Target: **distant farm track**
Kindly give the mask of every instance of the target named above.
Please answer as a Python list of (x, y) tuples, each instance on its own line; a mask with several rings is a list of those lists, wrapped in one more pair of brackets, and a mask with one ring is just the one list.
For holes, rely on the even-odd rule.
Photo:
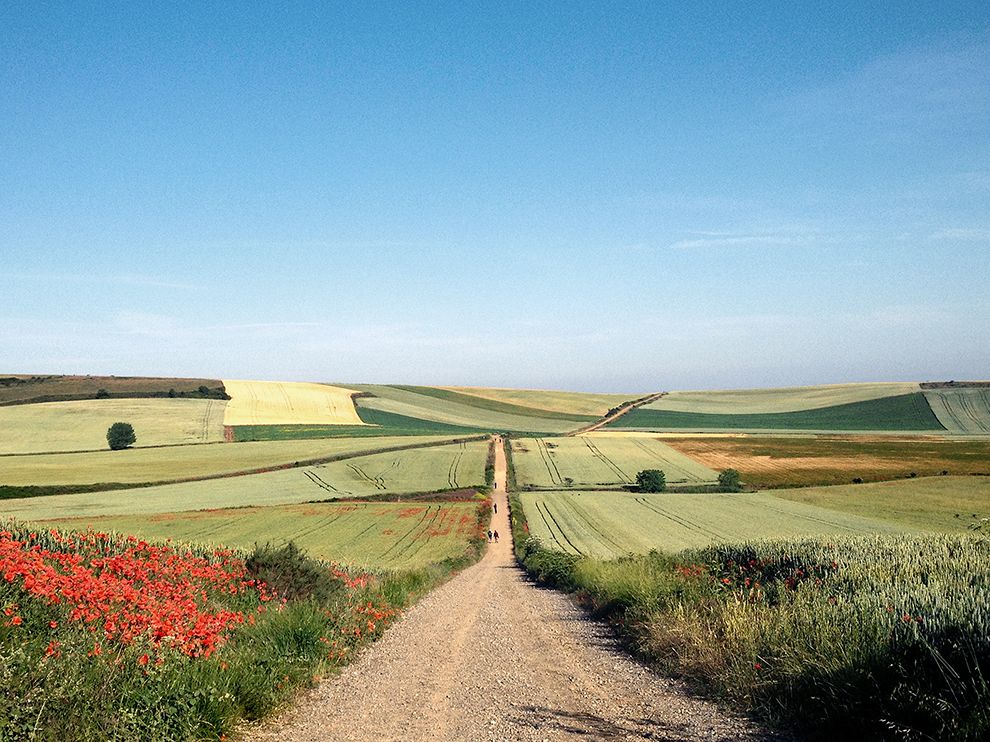
[(666, 392), (660, 392), (633, 401), (627, 404), (622, 406), (614, 412), (604, 417), (592, 424), (568, 433), (567, 435), (572, 436), (595, 431), (615, 421), (624, 415), (633, 410), (657, 401), (666, 395)]

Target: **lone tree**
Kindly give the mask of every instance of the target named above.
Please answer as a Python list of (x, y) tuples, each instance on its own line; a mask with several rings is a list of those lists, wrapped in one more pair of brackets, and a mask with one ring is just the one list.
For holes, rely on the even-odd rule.
[(661, 492), (666, 490), (666, 484), (665, 475), (662, 470), (651, 469), (641, 471), (637, 474), (636, 483), (639, 490), (645, 492)]
[(742, 488), (740, 477), (740, 473), (734, 469), (730, 468), (720, 472), (718, 478), (719, 490), (726, 492), (739, 492)]
[(106, 435), (107, 441), (111, 450), (119, 450), (124, 449), (132, 445), (136, 442), (136, 436), (133, 427), (130, 423), (122, 422), (115, 422), (109, 428)]

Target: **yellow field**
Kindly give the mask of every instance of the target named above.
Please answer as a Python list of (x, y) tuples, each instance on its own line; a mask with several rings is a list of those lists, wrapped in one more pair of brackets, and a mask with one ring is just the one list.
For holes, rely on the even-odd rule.
[(106, 399), (27, 404), (0, 407), (0, 453), (23, 453), (97, 450), (107, 448), (106, 431), (116, 421), (129, 422), (134, 426), (138, 447), (187, 443), (203, 443), (223, 440), (223, 412), (226, 403), (222, 400), (145, 398), (141, 399)]
[(878, 382), (782, 388), (700, 391), (674, 391), (642, 408), (647, 409), (713, 414), (750, 414), (788, 412), (821, 408), (916, 392), (920, 390), (919, 384), (912, 382)]
[(178, 446), (78, 453), (65, 453), (0, 457), (0, 485), (53, 485), (119, 483), (135, 484), (232, 473), (263, 468), (272, 468), (297, 462), (422, 443), (436, 443), (449, 440), (452, 436), (398, 436), (390, 437), (338, 438), (307, 440), (285, 440)]
[(348, 389), (322, 384), (301, 382), (240, 381), (223, 379), (226, 391), (231, 397), (225, 410), (224, 425), (272, 425), (287, 424), (360, 425), (364, 424), (357, 414), (351, 396), (354, 392)]
[(493, 388), (469, 387), (439, 387), (449, 390), (490, 400), (543, 410), (580, 415), (603, 416), (608, 410), (625, 402), (645, 396), (645, 393), (633, 394), (604, 394), (538, 390)]

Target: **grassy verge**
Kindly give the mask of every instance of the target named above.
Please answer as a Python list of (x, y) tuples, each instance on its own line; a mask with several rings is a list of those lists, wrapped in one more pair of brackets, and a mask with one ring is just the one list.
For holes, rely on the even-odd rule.
[(990, 539), (964, 536), (897, 536), (819, 539), (717, 546), (669, 555), (656, 553), (606, 562), (548, 550), (530, 536), (519, 498), (512, 495), (510, 502), (517, 556), (537, 581), (572, 592), (599, 616), (610, 620), (631, 649), (663, 672), (686, 679), (705, 692), (769, 721), (797, 728), (811, 738), (928, 739), (986, 740), (990, 725)]
[(0, 523), (0, 739), (147, 740), (224, 739), (241, 719), (259, 719), (292, 699), (297, 692), (349, 661), (356, 648), (379, 637), (401, 610), (456, 571), (477, 560), (483, 549), (490, 508), (485, 503), (477, 508), (478, 534), (461, 555), (415, 571), (362, 573), (307, 558), (291, 546), (257, 547), (253, 553), (158, 545), (107, 534), (35, 531), (13, 522)]

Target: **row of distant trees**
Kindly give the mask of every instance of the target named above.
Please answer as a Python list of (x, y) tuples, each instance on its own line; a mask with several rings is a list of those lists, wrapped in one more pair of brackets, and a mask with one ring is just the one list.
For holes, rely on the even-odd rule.
[[(637, 475), (636, 482), (639, 491), (652, 493), (665, 491), (667, 486), (664, 470), (652, 469), (640, 471)], [(729, 468), (719, 473), (718, 478), (718, 490), (724, 492), (741, 492), (742, 486), (740, 474), (737, 470)]]

